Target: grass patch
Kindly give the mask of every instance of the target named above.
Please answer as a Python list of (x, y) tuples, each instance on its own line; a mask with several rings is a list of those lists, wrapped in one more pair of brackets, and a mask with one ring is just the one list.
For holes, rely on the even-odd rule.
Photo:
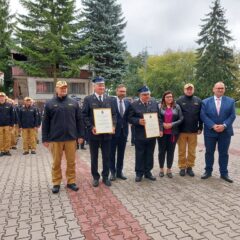
[(236, 108), (236, 114), (239, 115), (240, 115), (240, 108)]

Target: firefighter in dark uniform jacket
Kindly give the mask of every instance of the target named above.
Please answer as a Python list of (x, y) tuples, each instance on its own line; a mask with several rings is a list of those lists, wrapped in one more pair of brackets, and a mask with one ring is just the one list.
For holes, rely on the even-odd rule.
[(156, 137), (150, 138), (146, 138), (145, 127), (144, 129), (145, 121), (142, 114), (152, 112), (157, 113), (160, 121), (159, 114), (159, 110), (157, 102), (153, 100), (151, 100), (149, 87), (144, 86), (138, 90), (139, 94), (139, 100), (134, 102), (130, 105), (129, 112), (129, 123), (134, 125), (135, 129), (135, 168), (136, 176), (135, 181), (139, 183), (142, 179), (143, 175), (148, 179), (154, 181), (157, 179), (152, 175), (151, 170), (153, 169), (154, 161), (153, 157), (154, 155), (154, 151), (156, 143)]
[(59, 191), (62, 178), (61, 163), (64, 150), (65, 153), (67, 166), (66, 173), (67, 183), (67, 187), (74, 191), (78, 191), (78, 188), (76, 184), (75, 156), (76, 150), (76, 139), (80, 144), (83, 142), (84, 132), (84, 128), (80, 110), (79, 106), (77, 102), (71, 98), (67, 96), (67, 85), (66, 81), (58, 81), (56, 85), (56, 96), (45, 104), (42, 126), (42, 141), (45, 147), (50, 147), (53, 159), (52, 168), (52, 180), (53, 184), (52, 193), (58, 193)]
[(6, 156), (11, 156), (10, 150), (11, 144), (11, 133), (14, 122), (14, 115), (13, 108), (12, 104), (8, 103), (6, 100), (6, 94), (2, 92), (0, 92), (0, 157), (5, 155)]
[(91, 160), (91, 173), (93, 177), (93, 187), (97, 187), (99, 184), (100, 175), (98, 171), (98, 154), (99, 148), (101, 148), (102, 154), (103, 171), (102, 172), (103, 183), (107, 186), (111, 186), (111, 183), (109, 179), (109, 168), (110, 160), (111, 142), (112, 134), (108, 133), (109, 134), (97, 134), (94, 122), (93, 110), (99, 108), (111, 108), (113, 124), (113, 133), (115, 132), (116, 120), (116, 111), (111, 98), (104, 94), (105, 90), (105, 82), (104, 78), (100, 77), (96, 77), (93, 81), (94, 87), (94, 94), (87, 96), (84, 100), (82, 112), (84, 121), (86, 126), (88, 130), (89, 141)]
[(29, 97), (25, 97), (24, 100), (24, 106), (20, 109), (19, 114), (19, 128), (22, 129), (23, 147), (23, 155), (25, 155), (29, 154), (29, 149), (31, 149), (31, 154), (36, 154), (36, 132), (38, 120), (37, 116), (37, 112), (36, 110), (31, 104), (32, 99)]

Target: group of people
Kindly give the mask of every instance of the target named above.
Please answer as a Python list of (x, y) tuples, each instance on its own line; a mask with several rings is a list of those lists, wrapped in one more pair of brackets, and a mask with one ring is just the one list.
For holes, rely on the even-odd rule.
[(36, 147), (38, 139), (38, 129), (41, 124), (41, 115), (39, 109), (34, 105), (34, 101), (29, 97), (24, 97), (24, 102), (22, 106), (20, 106), (10, 98), (8, 98), (4, 92), (0, 92), (0, 156), (11, 156), (10, 150), (16, 148), (18, 138), (22, 133), (23, 143), (23, 154), (25, 155), (30, 153), (32, 154), (36, 154)]
[[(159, 177), (173, 178), (172, 169), (176, 144), (178, 144), (178, 159), (179, 175), (183, 177), (187, 174), (192, 177), (195, 175), (193, 169), (195, 165), (197, 138), (204, 128), (205, 156), (205, 171), (201, 178), (206, 179), (212, 176), (215, 149), (218, 145), (220, 177), (227, 182), (233, 182), (228, 173), (228, 151), (233, 131), (232, 125), (236, 117), (235, 112), (235, 102), (232, 98), (224, 96), (225, 86), (223, 82), (217, 82), (213, 88), (213, 96), (203, 100), (194, 95), (194, 85), (190, 83), (185, 84), (182, 96), (175, 100), (173, 91), (165, 91), (160, 102), (155, 101), (151, 96), (150, 89), (145, 85), (138, 90), (139, 96), (138, 100), (130, 101), (126, 98), (127, 90), (126, 85), (120, 84), (116, 89), (116, 98), (105, 95), (105, 79), (101, 77), (94, 77), (93, 82), (93, 94), (85, 97), (81, 107), (76, 100), (68, 96), (68, 87), (66, 81), (58, 81), (56, 85), (56, 95), (45, 104), (42, 120), (42, 144), (51, 151), (53, 159), (52, 172), (53, 193), (59, 193), (62, 177), (61, 162), (64, 151), (67, 164), (66, 174), (67, 182), (67, 187), (74, 191), (79, 191), (76, 183), (75, 156), (77, 144), (82, 144), (87, 135), (90, 150), (92, 182), (93, 187), (98, 187), (101, 177), (104, 184), (109, 187), (116, 179), (127, 180), (123, 171), (124, 163), (124, 157), (130, 124), (134, 134), (135, 158), (135, 181), (140, 182), (144, 177), (154, 182), (157, 178), (152, 174), (155, 146), (158, 142)], [(36, 148), (36, 130), (41, 124), (40, 115), (30, 98), (24, 98), (24, 105), (17, 112), (18, 124), (23, 133), (23, 154), (28, 154), (29, 148), (34, 155)], [(12, 105), (6, 102), (5, 93), (0, 93), (0, 139), (1, 155), (9, 155), (9, 144), (6, 144), (6, 137), (14, 124), (13, 109)], [(95, 109), (110, 109), (112, 125), (111, 132), (99, 133), (96, 127)], [(143, 116), (147, 113), (157, 114), (159, 129), (155, 137), (147, 137), (146, 130), (146, 120)], [(101, 149), (102, 157), (102, 172), (99, 174), (99, 149)]]
[[(157, 141), (159, 152), (158, 156), (160, 169), (159, 176), (163, 178), (166, 174), (169, 178), (173, 177), (172, 170), (175, 148), (178, 142), (178, 163), (180, 176), (194, 176), (193, 168), (195, 164), (197, 141), (197, 135), (201, 134), (204, 124), (204, 138), (206, 150), (205, 157), (205, 171), (201, 178), (206, 179), (211, 176), (213, 169), (215, 146), (218, 142), (220, 172), (221, 178), (229, 182), (233, 182), (228, 173), (228, 149), (233, 131), (232, 124), (235, 118), (235, 108), (234, 99), (224, 96), (225, 86), (223, 82), (216, 83), (213, 88), (214, 96), (202, 100), (194, 95), (194, 86), (190, 82), (184, 86), (184, 94), (175, 101), (173, 92), (169, 91), (165, 92), (160, 103), (151, 98), (151, 94), (147, 85), (138, 89), (139, 99), (132, 102), (126, 99), (127, 88), (121, 83), (116, 89), (116, 98), (105, 95), (105, 79), (97, 76), (93, 81), (93, 94), (85, 97), (81, 109), (75, 100), (71, 99), (67, 94), (68, 89), (66, 81), (59, 81), (56, 86), (56, 96), (45, 105), (42, 127), (42, 139), (44, 146), (49, 147), (52, 153), (53, 159), (52, 171), (53, 193), (59, 193), (62, 178), (61, 163), (63, 152), (65, 152), (67, 167), (66, 173), (67, 179), (67, 187), (75, 191), (79, 190), (76, 184), (75, 161), (76, 140), (81, 144), (84, 140), (86, 128), (90, 147), (92, 183), (93, 187), (98, 187), (101, 177), (104, 184), (109, 187), (116, 179), (126, 180), (123, 170), (124, 162), (124, 156), (130, 123), (134, 128), (135, 162), (136, 183), (142, 181), (143, 177), (155, 182), (156, 178), (152, 173), (154, 162), (154, 152)], [(107, 133), (97, 133), (94, 111), (96, 109), (111, 109), (112, 131)], [(159, 125), (159, 133), (157, 137), (147, 138), (145, 126), (146, 122), (144, 118), (144, 113), (157, 113)], [(100, 175), (98, 166), (99, 160), (99, 149), (101, 149), (102, 157), (102, 171)], [(164, 170), (165, 162), (167, 166)]]

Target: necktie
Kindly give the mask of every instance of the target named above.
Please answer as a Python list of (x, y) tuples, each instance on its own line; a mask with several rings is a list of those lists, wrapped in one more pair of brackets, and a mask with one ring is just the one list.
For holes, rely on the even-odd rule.
[(119, 111), (122, 118), (124, 113), (123, 110), (122, 100), (120, 100), (119, 107)]
[(220, 98), (216, 98), (216, 107), (218, 115), (219, 115), (220, 111)]
[(102, 98), (100, 94), (99, 97), (99, 101), (102, 102)]

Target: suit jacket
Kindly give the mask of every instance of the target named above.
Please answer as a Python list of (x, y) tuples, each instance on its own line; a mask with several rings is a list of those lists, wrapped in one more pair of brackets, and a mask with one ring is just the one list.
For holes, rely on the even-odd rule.
[(103, 97), (103, 101), (101, 102), (98, 100), (95, 94), (92, 94), (92, 95), (85, 97), (84, 100), (82, 111), (82, 113), (85, 125), (87, 127), (89, 139), (92, 140), (108, 140), (112, 138), (112, 134), (103, 134), (95, 135), (92, 133), (92, 129), (94, 126), (94, 120), (93, 109), (100, 108), (111, 108), (112, 114), (112, 118), (114, 127), (116, 127), (116, 121), (117, 123), (116, 114), (116, 110), (111, 97), (109, 97), (105, 95)]
[(143, 114), (146, 113), (156, 112), (158, 114), (159, 122), (159, 127), (160, 125), (160, 117), (159, 110), (157, 102), (152, 100), (148, 102), (147, 106), (146, 106), (139, 100), (134, 102), (130, 105), (129, 111), (129, 115), (128, 117), (129, 123), (133, 124), (135, 128), (135, 139), (138, 140), (147, 140), (144, 126), (140, 125), (139, 122), (140, 119), (143, 118)]
[[(215, 103), (215, 100), (213, 96), (203, 100), (202, 103), (201, 113), (200, 115), (202, 120), (204, 124), (204, 134), (205, 136), (214, 137), (218, 136), (218, 134), (226, 134), (226, 136), (232, 136), (233, 134), (233, 129), (232, 125), (236, 117), (235, 112), (235, 100), (226, 96), (222, 96), (220, 111), (219, 115), (218, 115)], [(225, 130), (221, 133), (216, 133), (213, 129), (214, 124), (225, 124), (226, 126)]]
[(128, 115), (129, 111), (130, 103), (129, 101), (124, 99), (123, 102), (125, 106), (125, 111), (123, 117), (120, 114), (117, 101), (117, 98), (114, 97), (113, 99), (113, 103), (115, 107), (117, 114), (117, 123), (115, 131), (115, 137), (119, 137), (121, 133), (121, 129), (123, 129), (123, 133), (126, 138), (128, 135), (128, 130), (129, 126), (128, 121)]

